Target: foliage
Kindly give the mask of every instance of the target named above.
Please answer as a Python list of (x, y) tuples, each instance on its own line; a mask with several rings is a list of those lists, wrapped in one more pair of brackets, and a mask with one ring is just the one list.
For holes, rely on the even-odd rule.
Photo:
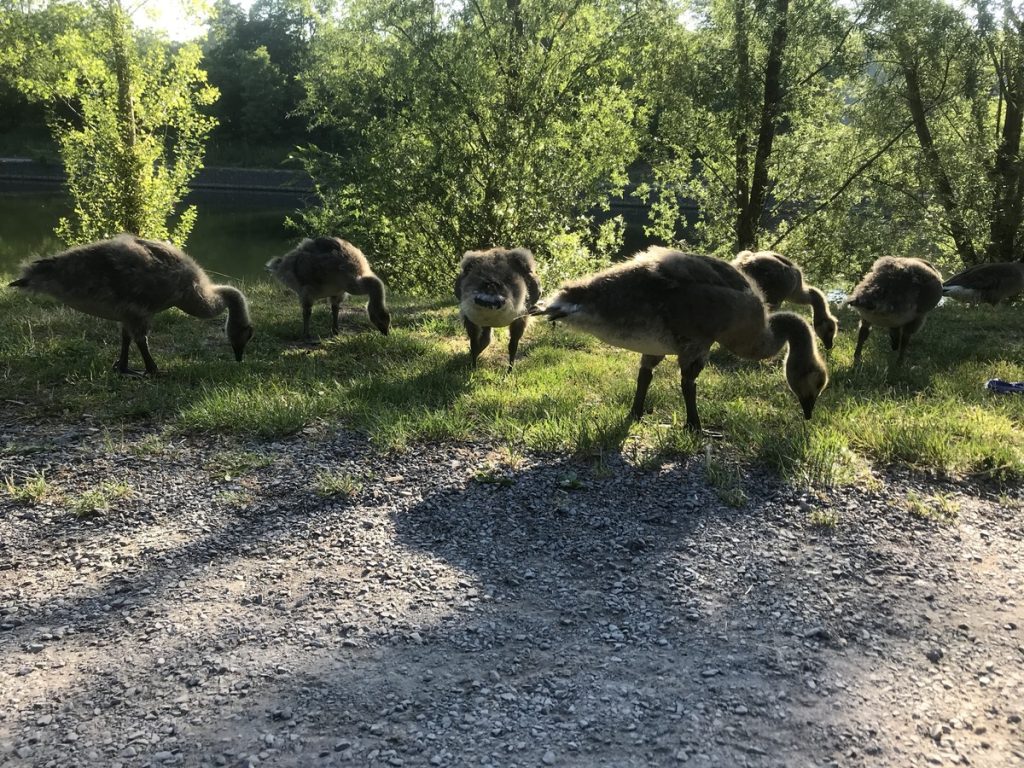
[(194, 206), (177, 213), (176, 207), (187, 191), (188, 182), (201, 167), (205, 139), (215, 121), (198, 110), (216, 100), (216, 90), (209, 86), (199, 65), (202, 53), (192, 44), (172, 52), (165, 42), (136, 35), (121, 2), (96, 0), (83, 7), (61, 4), (39, 11), (45, 21), (63, 9), (80, 24), (58, 24), (54, 39), (42, 39), (39, 32), (47, 26), (30, 17), (21, 19), (21, 30), (29, 32), (4, 54), (4, 62), (18, 69), (14, 81), (24, 94), (51, 106), (50, 122), (61, 153), (74, 206), (73, 216), (60, 222), (57, 233), (67, 243), (95, 240), (124, 231), (183, 244), (196, 218)]
[(692, 236), (706, 249), (728, 254), (761, 244), (765, 232), (784, 228), (802, 204), (830, 183), (845, 161), (842, 122), (844, 101), (849, 82), (858, 65), (854, 16), (843, 5), (828, 3), (776, 0), (767, 4), (745, 0), (708, 0), (691, 4), (695, 29), (679, 24), (667, 30), (669, 38), (661, 48), (663, 55), (649, 73), (647, 86), (658, 113), (651, 146), (655, 186), (641, 190), (655, 195), (653, 232), (666, 241), (675, 240), (684, 225), (678, 203), (679, 194), (697, 201), (701, 217)]
[(645, 3), (486, 0), (441, 6), (410, 0), (355, 2), (314, 40), (312, 62), (303, 77), (309, 91), (302, 110), (315, 126), (332, 128), (342, 153), (309, 146), (300, 154), (317, 184), (321, 205), (303, 216), (308, 230), (343, 232), (375, 253), (393, 284), (404, 289), (446, 289), (462, 250), (493, 245), (527, 245), (544, 257), (549, 243), (560, 235), (590, 231), (588, 211), (624, 188), (628, 164), (636, 157), (638, 129), (643, 113), (628, 73), (630, 53), (644, 46), (654, 8)]
[(316, 33), (321, 15), (326, 13), (328, 3), (311, 3), (306, 0), (258, 0), (247, 11), (230, 0), (218, 0), (214, 5), (208, 33), (202, 43), (205, 64), (210, 80), (222, 95), (211, 111), (218, 123), (211, 140), (223, 155), (229, 146), (242, 142), (246, 147), (275, 146), (285, 141), (295, 143), (305, 141), (305, 124), (291, 118), (305, 92), (297, 77), (306, 66), (311, 39)]

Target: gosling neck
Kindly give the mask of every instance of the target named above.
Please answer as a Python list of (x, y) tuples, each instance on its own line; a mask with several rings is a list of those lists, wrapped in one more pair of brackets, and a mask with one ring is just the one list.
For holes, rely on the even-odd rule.
[(823, 293), (818, 289), (814, 287), (804, 287), (799, 302), (811, 305), (813, 312), (813, 320), (816, 325), (831, 317), (827, 301)]
[(385, 291), (383, 283), (378, 277), (371, 275), (360, 278), (358, 282), (361, 289), (368, 297), (368, 302), (372, 311), (386, 311), (385, 296)]
[(213, 291), (217, 297), (219, 305), (216, 315), (226, 306), (228, 313), (228, 325), (236, 327), (242, 327), (251, 325), (251, 321), (247, 301), (243, 293), (233, 286), (221, 285), (213, 287)]

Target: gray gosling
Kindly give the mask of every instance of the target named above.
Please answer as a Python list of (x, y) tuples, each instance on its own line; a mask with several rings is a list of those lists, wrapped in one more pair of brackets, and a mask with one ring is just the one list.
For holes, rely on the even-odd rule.
[(21, 277), (8, 285), (51, 296), (69, 307), (84, 313), (120, 322), (122, 331), (120, 355), (112, 368), (125, 375), (141, 375), (128, 367), (130, 343), (134, 341), (143, 359), (147, 375), (155, 375), (159, 370), (148, 348), (148, 331), (154, 314), (175, 307), (194, 317), (213, 318), (227, 308), (228, 314), (225, 330), (237, 360), (242, 361), (245, 348), (254, 333), (245, 296), (237, 289), (227, 285), (214, 285), (196, 261), (172, 245), (124, 234), (114, 238), (74, 247), (52, 257), (40, 259), (24, 267)]
[(462, 258), (459, 274), (454, 284), (454, 293), (459, 302), (460, 314), (469, 339), (472, 365), (476, 366), (478, 357), (491, 342), (491, 328), (509, 326), (508, 363), (509, 370), (513, 367), (519, 343), (528, 323), (530, 310), (540, 298), (541, 288), (535, 272), (536, 266), (531, 252), (524, 248), (509, 249), (493, 248), (486, 251), (467, 251)]
[(300, 300), (303, 322), (303, 336), (307, 341), (311, 339), (310, 321), (314, 300), (329, 298), (332, 316), (332, 335), (338, 334), (340, 305), (347, 294), (368, 295), (367, 314), (372, 324), (385, 336), (390, 332), (391, 316), (386, 306), (384, 284), (372, 271), (366, 258), (359, 248), (338, 237), (319, 237), (314, 239), (305, 239), (293, 250), (283, 256), (272, 259), (265, 264), (266, 270), (285, 286), (295, 292)]
[(817, 399), (829, 381), (826, 366), (818, 353), (810, 325), (795, 312), (768, 313), (759, 291), (735, 267), (717, 258), (654, 247), (634, 258), (591, 276), (564, 284), (545, 306), (534, 313), (565, 322), (614, 346), (642, 353), (634, 400), (629, 416), (640, 421), (654, 368), (668, 355), (677, 355), (689, 429), (699, 431), (701, 426), (696, 403), (696, 378), (706, 364), (711, 346), (716, 342), (747, 360), (773, 357), (788, 343), (785, 367), (787, 382), (800, 403), (805, 418), (810, 419)]
[(813, 327), (817, 336), (821, 339), (826, 349), (832, 350), (838, 328), (838, 320), (829, 310), (828, 301), (820, 290), (805, 283), (802, 270), (789, 259), (773, 251), (762, 251), (754, 252), (747, 250), (739, 252), (731, 263), (748, 277), (761, 291), (771, 311), (777, 310), (783, 301), (811, 305), (813, 312)]
[(870, 270), (853, 290), (845, 303), (854, 308), (860, 316), (859, 332), (854, 357), (854, 364), (860, 363), (863, 346), (873, 325), (878, 325), (889, 329), (892, 349), (897, 351), (896, 365), (901, 364), (905, 356), (910, 337), (923, 326), (926, 314), (938, 304), (943, 294), (941, 274), (927, 261), (917, 258), (882, 257), (875, 261)]
[(943, 284), (943, 295), (956, 300), (971, 303), (986, 303), (994, 305), (1004, 300), (1011, 300), (1024, 291), (1024, 262), (1002, 262), (976, 265), (954, 276)]

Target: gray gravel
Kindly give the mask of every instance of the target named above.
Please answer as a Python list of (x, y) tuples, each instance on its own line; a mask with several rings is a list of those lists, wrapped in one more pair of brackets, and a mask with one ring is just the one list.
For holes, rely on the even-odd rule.
[[(266, 464), (232, 472), (222, 454), (239, 446), (215, 439), (157, 438), (143, 430), (113, 440), (94, 427), (27, 429), (9, 413), (0, 419), (0, 476), (18, 483), (42, 469), (58, 496), (32, 504), (0, 492), (0, 765), (77, 766), (635, 766), (1024, 765), (1023, 493), (890, 475), (867, 487), (811, 496), (758, 475), (746, 478), (744, 508), (727, 508), (706, 483), (699, 458), (645, 470), (613, 457), (597, 467), (562, 457), (520, 455), (483, 444), (432, 445), (382, 456), (357, 434), (325, 430), (240, 446)], [(71, 512), (83, 492), (104, 482), (122, 487), (108, 509), (78, 517)], [(941, 498), (959, 516), (945, 523), (910, 514), (907, 499)], [(351, 476), (359, 485), (349, 497), (318, 494), (320, 471)], [(834, 528), (812, 525), (809, 510), (837, 515)]]

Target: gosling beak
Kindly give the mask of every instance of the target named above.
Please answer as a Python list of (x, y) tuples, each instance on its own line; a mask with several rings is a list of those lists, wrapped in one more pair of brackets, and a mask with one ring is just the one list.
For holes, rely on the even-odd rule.
[(815, 403), (815, 399), (809, 399), (807, 400), (801, 400), (801, 406), (806, 420), (810, 420), (812, 418), (812, 414), (814, 407)]

